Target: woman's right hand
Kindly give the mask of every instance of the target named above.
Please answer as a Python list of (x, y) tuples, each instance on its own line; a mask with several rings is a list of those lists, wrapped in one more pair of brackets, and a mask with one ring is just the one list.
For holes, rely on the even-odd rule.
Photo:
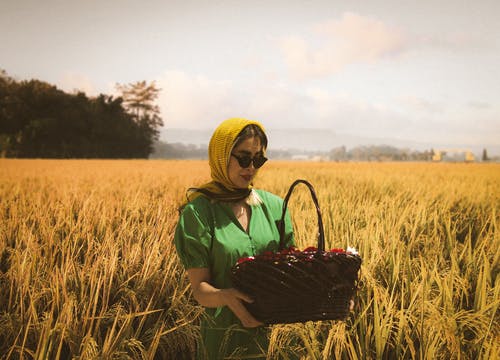
[(244, 327), (248, 328), (252, 328), (264, 325), (263, 323), (254, 318), (246, 308), (242, 302), (252, 303), (253, 301), (249, 296), (234, 288), (227, 288), (225, 289), (220, 289), (220, 294), (222, 301), (235, 315), (241, 322)]
[(187, 270), (188, 275), (193, 291), (193, 295), (200, 305), (212, 308), (223, 306), (227, 306), (241, 322), (244, 327), (250, 328), (260, 326), (264, 324), (255, 319), (248, 311), (244, 305), (243, 301), (250, 303), (254, 301), (250, 297), (234, 288), (217, 289), (210, 284), (210, 273), (208, 268), (192, 268)]

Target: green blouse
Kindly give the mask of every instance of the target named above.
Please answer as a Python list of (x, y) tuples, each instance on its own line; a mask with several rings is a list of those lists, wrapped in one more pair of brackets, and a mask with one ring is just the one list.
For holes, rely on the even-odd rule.
[[(210, 268), (212, 286), (219, 288), (231, 288), (230, 270), (239, 258), (258, 255), (265, 251), (277, 251), (279, 247), (279, 235), (277, 224), (281, 217), (283, 200), (277, 196), (261, 190), (255, 190), (263, 201), (261, 205), (251, 206), (251, 214), (247, 233), (242, 227), (229, 206), (225, 203), (211, 201), (202, 195), (186, 205), (181, 214), (176, 230), (174, 239), (178, 255), (184, 268)], [(265, 358), (269, 341), (266, 327), (248, 329), (242, 327), (238, 319), (227, 306), (218, 308), (205, 308), (207, 316), (202, 319), (201, 328), (202, 342), (198, 349), (198, 358), (218, 359), (229, 358)], [(286, 246), (293, 246), (293, 229), (288, 212), (285, 221)]]

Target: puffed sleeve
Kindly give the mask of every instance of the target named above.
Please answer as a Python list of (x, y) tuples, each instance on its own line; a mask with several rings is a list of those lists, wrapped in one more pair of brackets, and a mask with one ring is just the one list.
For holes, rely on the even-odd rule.
[(183, 210), (180, 216), (176, 229), (174, 237), (174, 241), (177, 253), (183, 266), (187, 269), (192, 268), (198, 268), (209, 267), (210, 264), (209, 251), (212, 238), (211, 229), (207, 216), (202, 216), (193, 204), (188, 204)]

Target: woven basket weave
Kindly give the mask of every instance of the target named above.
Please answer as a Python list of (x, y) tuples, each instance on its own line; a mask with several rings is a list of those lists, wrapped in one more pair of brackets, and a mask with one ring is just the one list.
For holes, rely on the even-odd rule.
[[(280, 250), (275, 253), (266, 253), (253, 257), (240, 259), (236, 265), (230, 270), (234, 287), (249, 295), (254, 299), (254, 303), (244, 303), (248, 310), (255, 318), (267, 324), (303, 322), (313, 320), (343, 320), (348, 316), (349, 312), (350, 301), (355, 294), (361, 259), (356, 253), (347, 252), (341, 249), (324, 250), (324, 232), (321, 213), (315, 192), (311, 184), (304, 180), (299, 179), (292, 184), (284, 200), (281, 220), (278, 224), (280, 235)], [(294, 248), (284, 249), (284, 219), (289, 199), (293, 190), (300, 182), (308, 186), (316, 208), (318, 217), (318, 246), (300, 251)]]

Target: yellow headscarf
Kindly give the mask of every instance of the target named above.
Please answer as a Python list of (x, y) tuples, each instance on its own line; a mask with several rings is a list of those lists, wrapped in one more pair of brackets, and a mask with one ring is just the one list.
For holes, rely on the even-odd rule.
[(224, 121), (215, 129), (210, 141), (208, 151), (212, 181), (205, 184), (197, 188), (192, 188), (188, 190), (188, 201), (191, 201), (202, 194), (212, 199), (227, 201), (236, 201), (246, 198), (250, 193), (252, 189), (252, 184), (246, 189), (236, 188), (229, 178), (228, 167), (231, 153), (238, 135), (246, 126), (254, 124), (261, 128), (264, 133), (264, 128), (259, 122), (242, 118), (232, 118)]

